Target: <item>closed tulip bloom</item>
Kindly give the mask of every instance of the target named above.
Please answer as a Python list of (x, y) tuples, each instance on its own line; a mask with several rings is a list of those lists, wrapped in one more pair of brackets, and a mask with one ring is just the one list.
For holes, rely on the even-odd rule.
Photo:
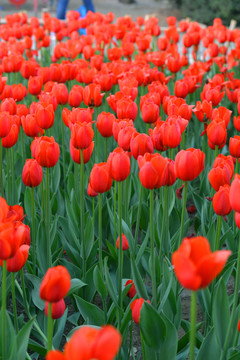
[(240, 175), (236, 173), (233, 181), (231, 185), (230, 192), (230, 202), (233, 210), (239, 213), (240, 211)]
[(166, 121), (161, 127), (160, 130), (162, 141), (163, 146), (167, 148), (176, 148), (181, 142), (181, 129), (178, 123), (171, 117), (169, 117)]
[(24, 87), (21, 83), (19, 84), (13, 84), (12, 87), (13, 95), (13, 99), (16, 101), (22, 101), (27, 94), (27, 90), (25, 86)]
[(43, 129), (48, 129), (53, 126), (54, 122), (54, 118), (55, 116), (53, 106), (52, 104), (42, 103), (41, 103), (37, 105), (36, 112), (36, 120), (39, 127)]
[(145, 101), (141, 108), (142, 117), (144, 122), (147, 123), (155, 123), (157, 120), (159, 116), (159, 106), (152, 102), (154, 101)]
[(136, 161), (139, 155), (143, 155), (147, 152), (148, 153), (153, 153), (153, 144), (151, 138), (147, 135), (143, 133), (142, 134), (136, 133), (132, 136), (130, 143), (130, 149), (133, 156), (136, 159)]
[(0, 112), (0, 138), (4, 138), (9, 133), (10, 129), (10, 117), (8, 113), (6, 112)]
[(133, 121), (134, 121), (137, 115), (138, 108), (136, 103), (134, 102), (130, 99), (122, 99), (117, 102), (117, 111), (116, 109), (118, 119), (123, 119), (127, 118), (132, 120)]
[(231, 253), (229, 250), (224, 250), (216, 251), (212, 253), (210, 247), (208, 240), (205, 237), (199, 236), (197, 237), (189, 238), (185, 238), (177, 251), (174, 252), (172, 256), (172, 262), (177, 279), (183, 287), (195, 291), (207, 287), (220, 273), (223, 269)]
[(229, 170), (230, 176), (231, 180), (234, 172), (234, 162), (232, 156), (228, 155), (229, 156), (222, 155), (224, 154), (220, 154), (215, 158), (212, 168), (213, 166), (213, 168), (223, 164), (227, 166)]
[(14, 115), (10, 117), (10, 130), (6, 137), (5, 136), (2, 140), (2, 146), (5, 148), (10, 148), (14, 146), (17, 142), (19, 134), (20, 128), (20, 120), (18, 116), (16, 115)]
[(66, 85), (64, 84), (55, 84), (52, 89), (53, 94), (56, 96), (58, 104), (62, 104), (63, 105), (67, 103), (68, 101), (68, 90)]
[[(63, 298), (56, 302), (52, 303), (51, 314), (52, 319), (58, 319), (63, 316), (66, 307), (64, 299)], [(49, 303), (47, 302), (45, 302), (45, 314), (48, 318), (48, 313)]]
[(235, 212), (235, 221), (236, 225), (240, 230), (240, 213), (239, 212)]
[(118, 144), (123, 150), (128, 151), (129, 151), (130, 147), (130, 143), (133, 135), (134, 134), (136, 133), (136, 129), (132, 126), (131, 125), (127, 125), (127, 126), (121, 129), (118, 134)]
[(99, 114), (97, 118), (97, 128), (100, 133), (102, 136), (107, 138), (112, 136), (113, 134), (113, 129), (112, 131), (114, 121), (116, 120), (115, 116), (113, 114), (105, 112), (103, 112)]
[(217, 86), (214, 88), (208, 87), (204, 94), (202, 91), (201, 96), (201, 100), (203, 101), (204, 99), (208, 101), (209, 102), (211, 101), (213, 105), (214, 106), (218, 106), (225, 94), (225, 93), (223, 90), (221, 93), (221, 86)]
[(215, 146), (213, 147), (217, 146), (220, 148), (221, 148), (225, 145), (227, 138), (227, 129), (226, 129), (224, 121), (219, 122), (213, 121), (208, 125), (207, 130), (207, 135), (209, 142)]
[(229, 169), (230, 168), (226, 165), (228, 164), (221, 164), (218, 166), (214, 167), (209, 171), (208, 176), (209, 182), (216, 192), (217, 191), (219, 190), (220, 186), (229, 185), (230, 185), (231, 181), (231, 177)]
[(117, 148), (112, 152), (110, 153), (108, 158), (107, 163), (109, 167), (110, 175), (115, 181), (123, 181), (129, 176), (130, 172), (130, 160), (128, 152), (125, 151), (121, 148)]
[(112, 131), (113, 129), (113, 136), (116, 142), (118, 142), (118, 137), (120, 130), (129, 125), (133, 127), (133, 121), (129, 119), (116, 119), (113, 124)]
[(134, 280), (129, 279), (131, 280), (127, 280), (126, 284), (125, 282), (125, 287), (130, 284), (132, 284), (132, 285), (129, 290), (127, 294), (127, 296), (131, 298), (131, 299), (134, 298), (134, 297), (137, 293), (135, 285), (133, 281)]
[(94, 191), (90, 185), (89, 183), (88, 185), (87, 192), (88, 196), (92, 197), (96, 197), (98, 194), (98, 193)]
[(229, 193), (230, 195), (230, 186), (228, 185), (223, 185), (225, 186), (220, 186), (220, 187), (217, 193), (214, 195), (213, 200), (213, 207), (216, 214), (221, 216), (225, 216), (229, 214), (232, 210), (232, 206), (231, 208)]
[(159, 154), (153, 154), (145, 153), (145, 155), (143, 156), (139, 156), (138, 159), (138, 164), (140, 169), (139, 174), (139, 178), (141, 183), (145, 188), (150, 189), (158, 188), (167, 184), (165, 183), (167, 175), (165, 171), (168, 163), (168, 159), (163, 157)]
[[(72, 158), (75, 163), (81, 164), (81, 150), (74, 147), (72, 143), (72, 141), (70, 138), (70, 153)], [(83, 160), (84, 164), (88, 163), (91, 157), (94, 147), (94, 142), (91, 142), (90, 146), (87, 148), (82, 150), (83, 152)]]
[(51, 303), (57, 302), (62, 299), (66, 296), (71, 286), (71, 278), (67, 269), (60, 265), (59, 266), (53, 267), (48, 269), (42, 281), (40, 288), (40, 297), (41, 299)]
[(46, 167), (50, 168), (56, 165), (57, 162), (59, 158), (60, 150), (59, 146), (55, 141), (53, 137), (42, 136), (42, 137), (34, 139), (31, 145), (31, 150), (33, 158), (37, 160), (37, 161), (42, 167)]
[(83, 87), (78, 85), (74, 85), (70, 91), (69, 94), (68, 101), (70, 106), (75, 107), (79, 107), (82, 102), (83, 96)]
[(154, 129), (149, 129), (149, 134), (153, 144), (154, 149), (155, 149), (159, 151), (166, 151), (167, 149), (163, 144), (163, 135), (161, 131), (160, 130), (161, 126), (166, 122), (159, 120), (158, 120), (155, 125)]
[(39, 126), (36, 119), (36, 115), (34, 114), (29, 114), (26, 116), (22, 116), (21, 119), (22, 126), (25, 133), (28, 137), (38, 137), (40, 133), (42, 130)]
[(94, 136), (94, 132), (92, 128), (92, 124), (91, 123), (81, 122), (77, 122), (72, 125), (71, 132), (71, 138), (72, 144), (75, 148), (80, 149), (85, 149), (89, 147), (92, 141)]
[(1, 112), (5, 112), (5, 111), (11, 115), (15, 115), (16, 113), (16, 103), (14, 99), (12, 98), (7, 98), (3, 100), (0, 106), (0, 108)]
[(39, 95), (41, 91), (43, 84), (43, 80), (42, 76), (33, 76), (35, 77), (30, 76), (28, 82), (28, 90), (31, 95)]
[(16, 253), (19, 248), (24, 242), (25, 230), (25, 226), (20, 222), (14, 222), (6, 221), (8, 222), (0, 223), (0, 259), (2, 260), (6, 260), (13, 257)]
[(236, 158), (239, 158), (240, 156), (240, 136), (238, 135), (233, 136), (235, 137), (230, 137), (229, 144), (229, 151), (232, 156)]
[(99, 193), (103, 193), (109, 191), (111, 187), (112, 183), (112, 179), (110, 175), (109, 168), (109, 166), (104, 162), (98, 164), (94, 164), (94, 165), (91, 171), (89, 181), (91, 187), (95, 192)]
[[(128, 241), (125, 235), (122, 233), (122, 250), (124, 251), (129, 249), (129, 246)], [(118, 250), (119, 248), (119, 243), (120, 239), (119, 241), (119, 236), (118, 236), (116, 244), (117, 248)]]
[(203, 170), (204, 168), (205, 159), (205, 155), (201, 150), (192, 148), (190, 148), (186, 150), (182, 150), (176, 155), (175, 162), (175, 169), (176, 177), (182, 180), (183, 181), (191, 181), (198, 177)]
[[(21, 270), (25, 264), (27, 260), (30, 246), (24, 244), (20, 246), (14, 256), (8, 259), (7, 262), (7, 271), (10, 272), (17, 272)], [(2, 260), (0, 260), (0, 264), (2, 267), (3, 263)]]
[(29, 187), (35, 187), (39, 185), (41, 183), (43, 175), (42, 168), (35, 159), (27, 159), (25, 164), (23, 168), (22, 175), (22, 179), (24, 184)]
[[(131, 307), (133, 321), (137, 324), (139, 324), (140, 319), (140, 315), (141, 309), (143, 305), (143, 303), (147, 300), (145, 300), (142, 298), (138, 299), (135, 299), (130, 305), (130, 309)], [(149, 303), (151, 303), (148, 300), (146, 301)]]
[(234, 116), (233, 118), (233, 122), (234, 126), (237, 131), (240, 131), (240, 116)]
[(174, 91), (175, 95), (175, 96), (179, 97), (184, 98), (187, 96), (189, 91), (187, 82), (184, 80), (177, 80), (175, 83)]

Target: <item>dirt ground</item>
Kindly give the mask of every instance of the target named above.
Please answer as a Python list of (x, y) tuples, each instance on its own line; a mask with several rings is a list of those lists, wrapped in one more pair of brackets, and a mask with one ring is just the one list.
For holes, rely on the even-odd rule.
[[(162, 27), (166, 25), (166, 17), (172, 15), (176, 15), (179, 19), (180, 15), (176, 9), (172, 9), (170, 2), (167, 0), (135, 0), (135, 3), (131, 4), (124, 4), (119, 2), (119, 0), (93, 0), (96, 12), (97, 11), (105, 14), (111, 11), (117, 16), (115, 17), (121, 17), (127, 14), (131, 16), (135, 20), (139, 16), (144, 16), (148, 14), (155, 14), (159, 19), (159, 23)], [(3, 19), (7, 14), (16, 12), (16, 10), (21, 11), (27, 11), (30, 17), (34, 15), (34, 0), (27, 0), (25, 4), (21, 6), (17, 9), (14, 5), (11, 4), (9, 0), (0, 0), (0, 15)], [(69, 10), (73, 10), (79, 8), (82, 4), (82, 0), (70, 0), (68, 8)], [(41, 18), (42, 9), (46, 8), (47, 0), (37, 0), (38, 4), (38, 11), (36, 15)], [(52, 16), (55, 13), (54, 8), (51, 12)], [(55, 0), (55, 4), (58, 2)]]

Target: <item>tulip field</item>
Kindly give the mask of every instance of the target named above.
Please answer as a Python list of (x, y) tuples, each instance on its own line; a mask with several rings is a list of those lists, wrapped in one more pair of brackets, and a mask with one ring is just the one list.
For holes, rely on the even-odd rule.
[[(60, 21), (46, 12), (40, 20), (23, 13), (8, 15), (0, 27), (0, 305), (0, 360), (186, 360), (240, 360), (240, 177), (239, 173), (240, 139), (240, 29), (228, 29), (218, 17), (208, 28), (193, 21), (179, 20), (172, 16), (167, 18), (168, 28), (162, 29), (156, 16), (133, 19), (128, 16), (117, 19), (111, 11), (106, 15), (90, 12), (82, 19), (77, 11), (68, 11), (66, 21)], [(183, 317), (186, 306), (188, 315)]]

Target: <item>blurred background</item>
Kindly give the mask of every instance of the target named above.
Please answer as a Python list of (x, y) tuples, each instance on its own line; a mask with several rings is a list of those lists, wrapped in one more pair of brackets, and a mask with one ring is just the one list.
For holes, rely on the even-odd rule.
[[(125, 15), (129, 15), (135, 20), (138, 16), (142, 16), (154, 14), (159, 18), (161, 27), (166, 25), (166, 17), (172, 15), (176, 16), (178, 19), (187, 18), (198, 21), (207, 25), (212, 24), (214, 17), (220, 17), (225, 25), (229, 25), (231, 20), (233, 19), (237, 21), (237, 26), (240, 26), (240, 0), (157, 0), (92, 0), (95, 7), (95, 11), (100, 12), (105, 14), (112, 10), (116, 17), (121, 17)], [(40, 17), (43, 10), (48, 9), (52, 15), (56, 15), (56, 7), (59, 0), (0, 0), (0, 15), (2, 18), (9, 13), (12, 13), (16, 11), (27, 11), (30, 17), (34, 15)], [(68, 10), (75, 10), (83, 4), (82, 0), (69, 0)], [(18, 4), (18, 7), (12, 4)]]

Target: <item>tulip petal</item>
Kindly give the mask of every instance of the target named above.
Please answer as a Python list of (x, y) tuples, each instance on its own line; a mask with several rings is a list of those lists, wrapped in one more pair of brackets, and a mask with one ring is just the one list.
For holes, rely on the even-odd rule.
[(198, 289), (201, 283), (201, 278), (196, 272), (196, 268), (192, 262), (181, 252), (177, 251), (177, 252), (173, 253), (172, 260), (172, 262), (176, 276), (181, 285), (186, 288), (194, 291)]
[(216, 276), (221, 272), (227, 261), (229, 256), (231, 255), (231, 251), (227, 250), (220, 250), (222, 251), (217, 251), (208, 255), (208, 256), (204, 257), (197, 267), (197, 273), (201, 278), (201, 288), (207, 287)]

